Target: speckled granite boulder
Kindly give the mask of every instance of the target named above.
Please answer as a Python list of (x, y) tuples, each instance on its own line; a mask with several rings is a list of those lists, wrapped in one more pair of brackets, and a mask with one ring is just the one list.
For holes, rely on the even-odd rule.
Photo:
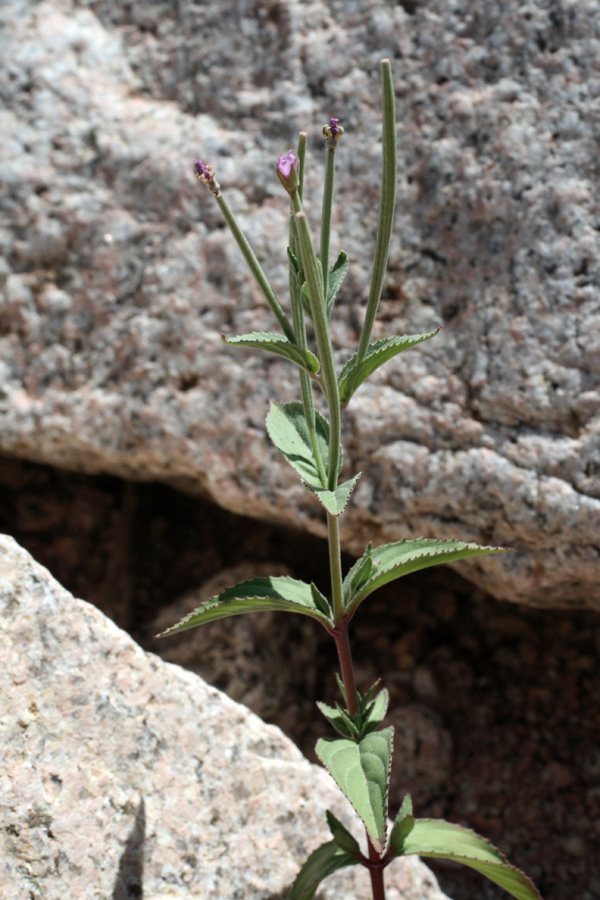
[[(320, 160), (320, 128), (330, 114), (341, 116), (347, 132), (339, 152), (339, 202), (333, 238), (352, 258), (334, 329), (341, 364), (357, 341), (374, 243), (380, 151), (378, 60), (392, 58), (397, 93), (400, 164), (395, 235), (377, 335), (422, 331), (444, 322), (441, 335), (389, 364), (350, 404), (346, 432), (348, 470), (364, 470), (342, 535), (346, 549), (360, 553), (369, 537), (380, 541), (421, 534), (513, 545), (518, 553), (460, 564), (464, 574), (499, 597), (540, 605), (600, 605), (600, 244), (597, 202), (597, 126), (600, 108), (598, 0), (549, 5), (541, 0), (520, 3), (357, 0), (336, 4), (291, 2), (248, 5), (241, 19), (238, 3), (135, 3), (5, 0), (0, 11), (2, 190), (0, 194), (0, 451), (77, 470), (163, 480), (208, 495), (229, 509), (289, 523), (296, 503), (306, 528), (323, 533), (321, 515), (263, 439), (267, 399), (297, 397), (295, 373), (282, 362), (224, 348), (218, 331), (233, 334), (274, 325), (207, 193), (190, 172), (197, 154), (211, 163), (283, 299), (285, 295), (286, 200), (273, 172), (273, 160), (293, 143), (300, 127), (311, 132), (310, 158)], [(307, 210), (316, 223), (322, 170), (316, 164), (308, 174)]]
[[(325, 771), (309, 764), (283, 734), (185, 670), (147, 654), (95, 608), (74, 598), (10, 538), (0, 536), (0, 669), (2, 673), (0, 728), (2, 763), (0, 770), (0, 894), (3, 900), (85, 898), (122, 900), (144, 896), (144, 900), (211, 899), (282, 900), (304, 856), (325, 837), (323, 812), (329, 805), (351, 823), (352, 819)], [(432, 874), (415, 857), (396, 862), (390, 871), (390, 900), (445, 900)], [(318, 897), (356, 900), (367, 895), (363, 872), (352, 869), (333, 877)]]

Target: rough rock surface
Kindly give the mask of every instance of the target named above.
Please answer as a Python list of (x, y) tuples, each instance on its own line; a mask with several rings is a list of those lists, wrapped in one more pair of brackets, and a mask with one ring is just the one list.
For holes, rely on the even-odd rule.
[[(77, 898), (166, 900), (204, 898), (278, 900), (284, 896), (304, 855), (324, 838), (323, 817), (327, 805), (349, 817), (325, 771), (310, 765), (282, 733), (186, 671), (146, 653), (95, 608), (70, 596), (10, 538), (0, 536), (0, 663), (2, 674), (0, 808), (3, 825), (0, 846), (0, 890), (3, 900)], [(397, 861), (390, 873), (389, 896), (397, 900), (444, 900), (432, 874), (416, 859)], [(363, 872), (348, 870), (323, 889), (321, 898), (364, 896)]]
[[(388, 540), (421, 533), (517, 546), (519, 553), (461, 565), (463, 574), (499, 597), (542, 605), (600, 605), (598, 527), (600, 523), (600, 244), (596, 181), (600, 90), (598, 0), (426, 2), (310, 2), (175, 4), (7, 0), (1, 5), (0, 148), (3, 160), (0, 241), (0, 447), (4, 452), (69, 468), (168, 481), (209, 495), (231, 510), (288, 522), (299, 504), (304, 527), (322, 533), (321, 515), (263, 439), (266, 399), (297, 397), (296, 374), (284, 363), (223, 347), (218, 331), (233, 334), (274, 325), (211, 199), (189, 172), (197, 154), (217, 168), (219, 179), (283, 298), (286, 204), (271, 165), (301, 127), (311, 133), (311, 159), (320, 157), (320, 127), (332, 113), (348, 128), (340, 154), (334, 244), (344, 246), (353, 264), (341, 295), (334, 336), (343, 362), (358, 338), (375, 232), (379, 157), (378, 60), (388, 55), (393, 61), (399, 118), (400, 176), (395, 235), (377, 335), (428, 330), (441, 321), (446, 325), (439, 337), (400, 357), (357, 394), (349, 409), (346, 433), (348, 471), (364, 471), (342, 537), (347, 548), (360, 553), (367, 539)], [(308, 176), (307, 209), (315, 224), (322, 171), (316, 164)]]

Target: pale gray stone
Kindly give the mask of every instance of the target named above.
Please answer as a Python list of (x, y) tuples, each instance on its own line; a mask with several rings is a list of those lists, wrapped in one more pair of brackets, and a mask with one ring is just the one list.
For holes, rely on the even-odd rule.
[[(359, 834), (359, 825), (325, 771), (308, 763), (283, 734), (192, 674), (146, 653), (95, 608), (71, 595), (10, 538), (0, 535), (0, 745), (3, 749), (0, 773), (0, 894), (3, 900), (123, 899), (143, 896), (145, 900), (211, 899), (283, 900), (304, 856), (327, 837), (323, 814), (329, 806)], [(433, 875), (415, 857), (396, 861), (389, 870), (389, 900), (444, 900)], [(352, 869), (332, 877), (319, 894), (320, 900), (369, 897), (364, 870)]]
[(600, 105), (598, 2), (431, 2), (234, 3), (140, 2), (132, 6), (101, 2), (7, 0), (1, 5), (0, 150), (2, 156), (0, 310), (0, 450), (72, 469), (162, 480), (208, 495), (231, 510), (324, 532), (321, 513), (265, 441), (264, 417), (269, 396), (287, 400), (298, 395), (295, 373), (284, 362), (223, 347), (219, 335), (273, 327), (273, 321), (210, 197), (190, 171), (197, 155), (216, 168), (227, 196), (286, 305), (286, 201), (272, 166), (302, 128), (310, 133), (307, 212), (316, 230), (322, 171), (320, 129), (330, 115), (340, 115), (347, 131), (340, 149), (333, 247), (343, 246), (352, 261), (333, 328), (341, 364), (356, 345), (376, 231), (380, 152), (378, 67), (381, 56), (392, 58), (398, 107), (399, 185), (394, 241), (376, 336), (445, 327), (439, 336), (391, 363), (351, 401), (345, 432), (347, 472), (364, 471), (343, 526), (344, 547), (360, 553), (368, 539), (391, 540), (418, 534), (515, 546), (517, 553), (459, 564), (464, 575), (501, 598), (540, 605), (600, 605), (599, 550), (600, 502), (600, 231), (597, 202), (597, 136)]

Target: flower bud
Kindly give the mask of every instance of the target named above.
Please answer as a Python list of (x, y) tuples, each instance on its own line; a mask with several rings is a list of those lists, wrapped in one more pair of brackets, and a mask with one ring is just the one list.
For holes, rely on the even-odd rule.
[(215, 177), (215, 174), (211, 167), (205, 165), (201, 160), (197, 160), (195, 164), (195, 169), (197, 176), (209, 189), (213, 193), (216, 198), (220, 193), (220, 186)]
[(299, 163), (298, 159), (291, 149), (287, 153), (279, 157), (276, 165), (276, 169), (279, 179), (286, 190), (290, 195), (294, 193), (298, 187)]
[(326, 140), (327, 147), (333, 151), (336, 147), (337, 141), (344, 135), (344, 129), (340, 124), (339, 118), (331, 117), (329, 124), (324, 126), (323, 131), (323, 135)]

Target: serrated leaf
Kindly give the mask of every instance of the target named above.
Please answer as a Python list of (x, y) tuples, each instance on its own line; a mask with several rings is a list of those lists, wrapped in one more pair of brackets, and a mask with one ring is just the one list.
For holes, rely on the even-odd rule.
[(388, 787), (392, 753), (393, 735), (393, 728), (391, 727), (369, 734), (358, 743), (348, 739), (320, 739), (316, 746), (316, 754), (329, 772), (363, 821), (375, 848), (381, 853), (385, 845), (387, 826)]
[(424, 857), (449, 859), (475, 869), (519, 900), (541, 900), (541, 896), (532, 882), (525, 874), (510, 864), (504, 855), (487, 840), (474, 832), (459, 825), (440, 820), (420, 819), (415, 821), (413, 828), (404, 840), (403, 855), (415, 854)]
[(415, 821), (413, 814), (412, 800), (409, 794), (406, 794), (396, 818), (389, 840), (389, 851), (392, 857), (403, 855), (405, 839), (414, 827)]
[(308, 350), (290, 342), (285, 336), (267, 332), (253, 332), (231, 338), (221, 335), (222, 339), (227, 345), (262, 350), (269, 352), (292, 361), (300, 368), (312, 375), (316, 374), (320, 367), (319, 361), (315, 355)]
[(420, 538), (413, 540), (404, 540), (384, 545), (372, 550), (373, 570), (370, 578), (349, 597), (346, 606), (347, 612), (353, 612), (366, 597), (383, 585), (418, 570), (466, 558), (505, 552), (509, 548), (487, 547), (465, 542)]
[(352, 720), (347, 713), (338, 706), (334, 708), (323, 702), (317, 701), (317, 707), (336, 731), (345, 737), (353, 739), (358, 737), (358, 731)]
[(359, 844), (347, 828), (335, 817), (328, 809), (326, 812), (327, 822), (336, 844), (341, 849), (356, 855), (360, 855), (360, 849)]
[(344, 407), (358, 388), (375, 370), (401, 352), (417, 345), (435, 336), (440, 329), (434, 331), (422, 334), (398, 336), (382, 339), (370, 344), (363, 359), (358, 363), (357, 353), (345, 364), (338, 378), (340, 401)]
[(347, 272), (349, 264), (347, 255), (344, 251), (340, 251), (336, 261), (329, 269), (328, 278), (326, 309), (327, 318), (331, 320), (331, 315), (336, 297), (339, 291)]
[(356, 476), (338, 486), (334, 492), (322, 487), (309, 486), (309, 490), (314, 493), (325, 509), (332, 515), (337, 517), (343, 512), (348, 502), (350, 496), (361, 474), (359, 472)]
[(302, 867), (295, 880), (290, 895), (290, 900), (312, 900), (320, 883), (332, 873), (345, 867), (358, 864), (358, 858), (352, 854), (339, 848), (333, 840), (322, 845), (313, 852)]
[(285, 576), (270, 576), (255, 578), (241, 583), (208, 600), (157, 637), (162, 637), (178, 633), (212, 621), (234, 615), (258, 611), (276, 610), (297, 613), (311, 616), (327, 626), (332, 624), (331, 619), (320, 610), (315, 602), (312, 586), (296, 579)]
[[(288, 462), (311, 488), (323, 488), (318, 469), (313, 453), (308, 427), (306, 422), (302, 403), (298, 401), (287, 403), (276, 403), (272, 400), (266, 422), (269, 435), (273, 443), (282, 453)], [(329, 451), (329, 422), (317, 411), (316, 416), (316, 429), (317, 443), (325, 470), (328, 471)], [(340, 470), (342, 463), (340, 449)]]

